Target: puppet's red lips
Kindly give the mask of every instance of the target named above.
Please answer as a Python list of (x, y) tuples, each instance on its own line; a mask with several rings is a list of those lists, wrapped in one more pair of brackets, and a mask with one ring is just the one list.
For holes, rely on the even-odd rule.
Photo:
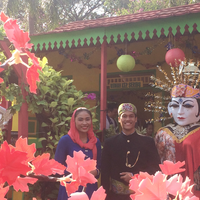
[(185, 119), (186, 118), (180, 117), (177, 118), (181, 120)]

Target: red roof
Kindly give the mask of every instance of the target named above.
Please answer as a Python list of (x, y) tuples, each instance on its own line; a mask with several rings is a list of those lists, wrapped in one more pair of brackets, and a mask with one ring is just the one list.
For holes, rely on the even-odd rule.
[[(49, 32), (43, 33), (42, 34), (47, 34), (53, 33), (68, 32), (92, 28), (105, 27), (124, 24), (135, 22), (150, 20), (157, 19), (165, 18), (183, 15), (187, 14), (196, 13), (200, 12), (200, 3), (195, 3), (197, 4), (192, 4), (188, 5), (173, 7), (165, 9), (150, 11), (133, 14), (118, 16), (114, 17), (102, 18), (94, 20), (85, 20), (81, 21), (71, 22), (63, 26), (59, 27), (54, 30)], [(42, 35), (38, 34), (36, 35)]]

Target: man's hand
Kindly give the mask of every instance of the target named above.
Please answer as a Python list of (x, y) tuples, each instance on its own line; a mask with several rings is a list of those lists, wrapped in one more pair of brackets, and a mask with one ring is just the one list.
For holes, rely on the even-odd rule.
[(133, 175), (132, 173), (128, 172), (124, 172), (120, 173), (121, 177), (120, 178), (125, 181), (129, 183), (129, 182), (131, 179)]

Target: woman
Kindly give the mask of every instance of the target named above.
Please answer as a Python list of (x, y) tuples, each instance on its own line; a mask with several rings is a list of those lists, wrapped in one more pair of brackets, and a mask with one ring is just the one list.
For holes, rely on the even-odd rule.
[(156, 135), (155, 140), (158, 151), (162, 162), (165, 160), (169, 160), (175, 162), (181, 161), (185, 161), (185, 169), (187, 169), (183, 173), (184, 179), (187, 175), (191, 180), (192, 185), (195, 183), (195, 190), (194, 194), (200, 198), (200, 122), (199, 124), (200, 116), (200, 110), (198, 101), (200, 100), (200, 90), (184, 84), (180, 84), (173, 87), (171, 94), (172, 99), (168, 106), (168, 111), (170, 115), (174, 118), (175, 123), (169, 124), (165, 127), (161, 128)]
[[(86, 156), (86, 158), (89, 158), (97, 160), (97, 169), (90, 172), (96, 177), (99, 175), (100, 162), (101, 150), (101, 146), (100, 142), (95, 136), (93, 132), (92, 119), (92, 114), (87, 108), (81, 107), (77, 109), (73, 113), (70, 124), (70, 129), (67, 135), (64, 135), (60, 140), (57, 147), (55, 155), (55, 160), (62, 164), (66, 166), (66, 162), (65, 162), (67, 155), (73, 157), (73, 152), (77, 150), (77, 152), (81, 150)], [(68, 198), (65, 187), (61, 186), (60, 186), (57, 200), (67, 200)], [(85, 191), (89, 197), (90, 197), (95, 190), (97, 190), (97, 183), (93, 184), (88, 184)], [(80, 186), (78, 191), (82, 191), (82, 186)]]

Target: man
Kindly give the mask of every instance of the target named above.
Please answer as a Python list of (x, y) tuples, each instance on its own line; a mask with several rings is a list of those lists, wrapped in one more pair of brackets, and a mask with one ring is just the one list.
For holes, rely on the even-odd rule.
[(119, 134), (107, 139), (105, 142), (102, 154), (101, 171), (101, 183), (106, 191), (107, 195), (106, 200), (130, 200), (130, 195), (131, 191), (129, 189), (129, 182), (132, 176), (140, 172), (140, 171), (147, 172), (150, 174), (154, 174), (155, 172), (159, 170), (159, 165), (160, 161), (154, 141), (151, 137), (149, 137), (137, 134), (135, 130), (135, 124), (137, 121), (137, 109), (133, 104), (129, 103), (124, 103), (119, 106), (118, 111), (118, 120), (122, 128), (122, 132)]
[(118, 107), (116, 103), (109, 103), (107, 104), (107, 108), (106, 123), (106, 129), (109, 129), (111, 125), (113, 126), (116, 133), (120, 132), (119, 131), (118, 128), (118, 124), (116, 120), (117, 115)]

